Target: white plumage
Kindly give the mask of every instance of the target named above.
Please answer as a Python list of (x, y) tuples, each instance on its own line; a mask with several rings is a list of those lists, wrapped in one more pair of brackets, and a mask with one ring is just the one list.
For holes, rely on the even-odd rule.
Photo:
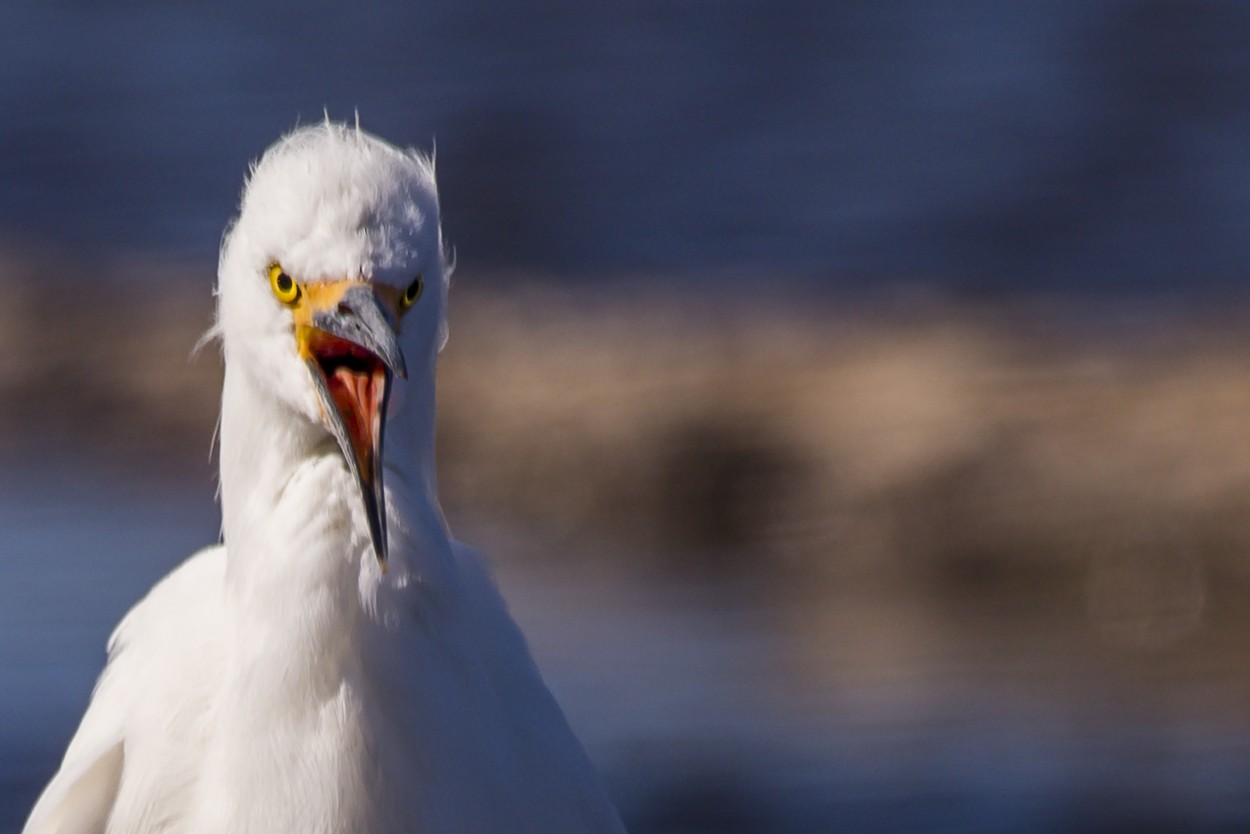
[(164, 579), (124, 618), (109, 642), (109, 661), (63, 763), (29, 817), (26, 834), (101, 832), (476, 832), (622, 832), (597, 776), (530, 658), (526, 645), (478, 556), (449, 537), (437, 500), (433, 450), (435, 360), (445, 339), (447, 279), (432, 164), (416, 152), (400, 151), (356, 129), (328, 124), (298, 130), (269, 149), (251, 174), (238, 219), (221, 248), (216, 329), (227, 360), (219, 431), (224, 544), (198, 553)]

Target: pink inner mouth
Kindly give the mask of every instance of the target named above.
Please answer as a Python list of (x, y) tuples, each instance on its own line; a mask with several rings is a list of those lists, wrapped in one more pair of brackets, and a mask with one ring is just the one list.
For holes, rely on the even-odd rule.
[(352, 443), (362, 479), (369, 483), (373, 477), (373, 452), (381, 416), (378, 412), (384, 391), (385, 381), (385, 369), (381, 360), (374, 354), (355, 344), (320, 331), (313, 331), (308, 342), (308, 349), (324, 376), (327, 388), (342, 419)]

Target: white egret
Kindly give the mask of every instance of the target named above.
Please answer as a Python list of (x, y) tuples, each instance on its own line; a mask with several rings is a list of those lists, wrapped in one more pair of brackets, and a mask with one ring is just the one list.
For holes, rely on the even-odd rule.
[(60, 768), (38, 801), (25, 827), (27, 834), (106, 832), (441, 832), (618, 832), (624, 830), (596, 774), (531, 659), (526, 643), (478, 557), (449, 536), (436, 496), (434, 443), (436, 357), (445, 341), (447, 278), (433, 165), (416, 151), (401, 151), (362, 131), (328, 123), (292, 132), (267, 151), (250, 175), (237, 219), (221, 246), (216, 327), (225, 357), (219, 449), (223, 544), (197, 553), (154, 587), (125, 617), (109, 641), (109, 660)]

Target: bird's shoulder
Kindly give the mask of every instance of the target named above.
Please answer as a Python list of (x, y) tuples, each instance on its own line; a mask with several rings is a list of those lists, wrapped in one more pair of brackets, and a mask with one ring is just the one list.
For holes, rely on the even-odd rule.
[[(108, 661), (94, 689), (91, 700), (57, 772), (38, 801), (23, 831), (29, 834), (51, 831), (103, 831), (104, 821), (117, 816), (122, 771), (141, 780), (144, 774), (129, 761), (145, 750), (189, 742), (188, 734), (196, 732), (195, 705), (206, 708), (212, 687), (203, 686), (216, 669), (221, 655), (221, 590), (226, 566), (223, 545), (200, 550), (160, 581), (123, 618), (108, 641)], [(171, 702), (185, 705), (179, 716), (166, 715), (173, 689), (195, 695)]]
[(514, 619), (497, 584), (489, 560), (477, 550), (459, 541), (451, 542), (467, 604), (472, 643), (485, 672), (490, 690), (497, 694), (509, 732), (511, 748), (521, 766), (513, 774), (513, 780), (524, 785), (532, 800), (543, 796), (543, 814), (548, 814), (543, 831), (571, 830), (611, 834), (624, 831), (619, 818), (607, 796), (590, 761), (538, 669), (525, 636)]
[(219, 625), (222, 612), (222, 595), (226, 566), (226, 547), (220, 544), (202, 550), (191, 556), (154, 585), (144, 598), (134, 605), (118, 624), (108, 641), (110, 664), (116, 661), (124, 652), (169, 649), (184, 650), (189, 642), (220, 639)]
[(468, 626), (473, 633), (473, 642), (489, 669), (496, 675), (506, 675), (525, 679), (534, 678), (536, 683), (542, 683), (525, 637), (513, 618), (508, 605), (498, 587), (492, 564), (481, 552), (462, 542), (453, 540), (451, 544), (466, 606)]

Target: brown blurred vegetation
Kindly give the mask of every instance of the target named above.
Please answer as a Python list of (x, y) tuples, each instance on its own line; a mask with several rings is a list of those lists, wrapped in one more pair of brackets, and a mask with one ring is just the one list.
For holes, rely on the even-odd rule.
[[(791, 588), (881, 580), (1010, 608), (1040, 599), (1074, 607), (1112, 639), (1145, 645), (1168, 644), (1211, 617), (1211, 599), (1250, 580), (1250, 346), (1245, 317), (1232, 308), (1188, 309), (1083, 297), (955, 301), (923, 296), (893, 301), (706, 298), (645, 281), (610, 291), (571, 290), (522, 275), (461, 276), (452, 292), (451, 340), (440, 365), (440, 467), (443, 496), (453, 521), (497, 518), (520, 523), (550, 545), (552, 560), (588, 550), (560, 544), (595, 540), (595, 554), (650, 554), (645, 568), (760, 579)], [(93, 265), (9, 251), (0, 262), (0, 457), (66, 453), (153, 477), (211, 477), (208, 452), (221, 380), (216, 347), (190, 355), (211, 317), (211, 270), (152, 262)]]

